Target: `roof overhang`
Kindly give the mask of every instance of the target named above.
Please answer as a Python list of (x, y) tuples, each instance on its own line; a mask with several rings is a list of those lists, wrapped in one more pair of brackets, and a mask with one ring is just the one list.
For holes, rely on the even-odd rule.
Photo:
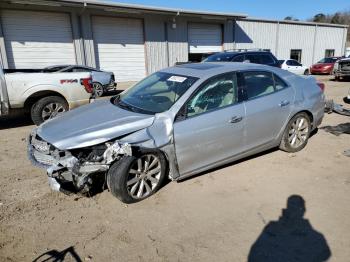
[(248, 16), (246, 14), (234, 13), (217, 12), (203, 11), (192, 10), (173, 8), (169, 8), (150, 6), (134, 4), (130, 4), (114, 2), (110, 1), (88, 0), (50, 0), (46, 1), (42, 0), (5, 0), (6, 2), (20, 4), (36, 5), (51, 6), (71, 6), (88, 8), (97, 9), (101, 9), (108, 12), (136, 13), (154, 13), (172, 15), (188, 15), (201, 16), (204, 18), (216, 18), (221, 19), (244, 18)]

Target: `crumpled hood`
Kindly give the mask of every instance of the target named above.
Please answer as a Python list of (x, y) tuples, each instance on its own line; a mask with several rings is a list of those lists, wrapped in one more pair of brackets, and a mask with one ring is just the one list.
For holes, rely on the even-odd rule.
[(154, 116), (150, 115), (136, 113), (122, 109), (114, 105), (108, 100), (100, 100), (67, 112), (58, 117), (48, 121), (39, 126), (37, 133), (41, 138), (55, 146), (57, 148), (63, 150), (86, 147), (99, 144), (107, 141), (142, 129), (151, 126), (154, 120)]

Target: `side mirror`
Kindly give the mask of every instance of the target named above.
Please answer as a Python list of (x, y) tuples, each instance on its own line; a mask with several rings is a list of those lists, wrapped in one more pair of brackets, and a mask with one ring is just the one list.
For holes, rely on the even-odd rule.
[(174, 121), (177, 122), (175, 121), (180, 121), (186, 119), (187, 115), (187, 109), (188, 111), (187, 105), (186, 105), (182, 107), (177, 114)]
[(250, 61), (251, 60), (247, 59), (242, 62), (244, 63), (250, 63)]

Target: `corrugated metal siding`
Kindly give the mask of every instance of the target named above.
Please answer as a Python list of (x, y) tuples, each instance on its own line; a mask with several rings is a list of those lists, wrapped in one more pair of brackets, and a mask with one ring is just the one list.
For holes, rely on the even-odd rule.
[(248, 49), (251, 48), (257, 48), (270, 49), (273, 54), (276, 50), (276, 43), (277, 23), (262, 22), (256, 21), (246, 21), (238, 20), (235, 26), (235, 38), (236, 48)]
[(172, 29), (171, 23), (168, 23), (168, 48), (169, 62), (169, 66), (173, 66), (176, 62), (187, 62), (188, 60), (188, 52), (187, 31), (187, 22), (185, 21), (179, 21), (175, 24), (177, 24), (176, 29)]
[(306, 66), (310, 66), (313, 62), (313, 50), (314, 40), (315, 26), (304, 25), (286, 24), (279, 24), (279, 33), (278, 48), (277, 55), (278, 59), (286, 59), (290, 58), (290, 53), (291, 49), (302, 49), (302, 56), (301, 63)]
[(325, 57), (325, 50), (328, 49), (334, 49), (335, 51), (335, 56), (339, 56), (343, 55), (343, 42), (344, 30), (343, 28), (339, 28), (323, 27), (318, 26), (317, 29), (315, 47), (315, 52), (314, 61), (312, 62), (316, 62)]
[(1, 16), (3, 31), (7, 53), (8, 64), (10, 68), (40, 68), (56, 64), (76, 64), (75, 51), (72, 36), (71, 24), (69, 15), (65, 13), (10, 10), (1, 10)]
[(147, 64), (148, 74), (155, 72), (164, 68), (168, 67), (168, 62), (167, 45), (165, 33), (166, 33), (165, 22), (161, 19), (147, 18), (143, 21), (145, 21), (145, 38), (146, 50)]

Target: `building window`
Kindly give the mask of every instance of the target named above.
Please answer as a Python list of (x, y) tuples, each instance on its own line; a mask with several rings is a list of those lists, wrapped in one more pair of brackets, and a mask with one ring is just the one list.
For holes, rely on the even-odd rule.
[(335, 50), (333, 49), (326, 49), (325, 51), (325, 55), (326, 59), (328, 57), (334, 57)]
[(301, 62), (302, 50), (298, 49), (292, 49), (290, 53), (290, 59), (292, 59), (298, 61), (300, 64)]

